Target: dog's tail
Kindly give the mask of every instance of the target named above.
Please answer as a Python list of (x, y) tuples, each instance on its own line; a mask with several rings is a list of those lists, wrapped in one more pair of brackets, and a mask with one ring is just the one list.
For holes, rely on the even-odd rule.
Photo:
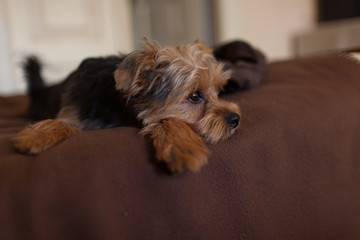
[(24, 59), (22, 66), (24, 74), (27, 84), (27, 93), (29, 97), (29, 105), (28, 110), (26, 116), (33, 121), (37, 121), (56, 117), (57, 112), (60, 108), (61, 100), (61, 88), (60, 84), (56, 84), (51, 86), (47, 86), (42, 76), (42, 64), (40, 60), (35, 56), (29, 56)]
[(29, 56), (27, 57), (26, 57), (23, 63), (23, 70), (27, 84), (27, 92), (30, 96), (41, 90), (45, 88), (45, 83), (41, 74), (42, 70), (42, 65), (39, 59), (35, 56)]

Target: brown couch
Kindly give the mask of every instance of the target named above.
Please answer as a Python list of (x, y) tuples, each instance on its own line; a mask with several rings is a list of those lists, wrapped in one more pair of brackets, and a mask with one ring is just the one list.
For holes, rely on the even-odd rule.
[(360, 64), (336, 54), (318, 57), (271, 63), (262, 84), (254, 89), (227, 95), (226, 99), (239, 103), (244, 112), (241, 127), (232, 138), (214, 145), (209, 145), (211, 152), (209, 163), (198, 172), (174, 176), (170, 175), (161, 164), (155, 162), (151, 141), (138, 135), (136, 128), (124, 127), (80, 133), (38, 156), (27, 156), (16, 153), (9, 139), (28, 123), (22, 117), (25, 112), (27, 101), (26, 97), (0, 98), (0, 239), (6, 240), (17, 239), (157, 239), (207, 239), (225, 240), (256, 239), (360, 239)]

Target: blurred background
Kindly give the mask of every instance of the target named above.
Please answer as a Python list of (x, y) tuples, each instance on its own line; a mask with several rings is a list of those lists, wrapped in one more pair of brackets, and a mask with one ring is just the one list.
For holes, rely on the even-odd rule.
[(212, 46), (236, 39), (245, 40), (265, 53), (269, 61), (274, 61), (306, 56), (328, 51), (356, 48), (360, 48), (360, 0), (209, 0), (43, 0), (0, 0), (0, 95), (20, 94), (24, 92), (25, 86), (21, 70), (21, 62), (25, 55), (34, 54), (39, 55), (45, 64), (44, 74), (50, 84), (59, 81), (78, 65), (83, 58), (90, 56), (102, 56), (110, 54), (127, 53), (140, 46), (142, 37), (156, 40), (162, 45), (193, 42), (198, 39)]

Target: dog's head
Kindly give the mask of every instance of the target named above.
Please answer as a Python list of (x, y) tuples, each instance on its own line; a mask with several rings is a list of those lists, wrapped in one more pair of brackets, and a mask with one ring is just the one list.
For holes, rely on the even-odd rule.
[(223, 65), (217, 62), (213, 56), (210, 48), (201, 43), (173, 46), (157, 47), (147, 40), (142, 49), (129, 54), (120, 64), (114, 74), (117, 90), (121, 91), (128, 99), (129, 103), (137, 113), (137, 117), (144, 125), (143, 133), (147, 133), (151, 128), (165, 119), (175, 118), (185, 122), (197, 133), (213, 143), (231, 135), (239, 125), (240, 111), (237, 104), (218, 99), (219, 92), (230, 77), (230, 72), (223, 69)]

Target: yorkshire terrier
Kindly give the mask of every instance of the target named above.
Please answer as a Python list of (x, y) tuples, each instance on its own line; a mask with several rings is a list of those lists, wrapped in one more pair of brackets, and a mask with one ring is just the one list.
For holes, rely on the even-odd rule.
[[(140, 132), (143, 135), (149, 135), (156, 150), (156, 159), (165, 162), (172, 173), (180, 173), (187, 170), (196, 171), (206, 164), (209, 152), (203, 141), (214, 143), (232, 135), (238, 127), (241, 114), (238, 106), (234, 103), (219, 99), (218, 95), (222, 88), (230, 77), (231, 73), (223, 68), (223, 64), (216, 61), (210, 48), (201, 43), (197, 43), (175, 46), (166, 46), (161, 48), (149, 41), (145, 41), (143, 47), (125, 56), (114, 56), (103, 58), (93, 58), (85, 59), (76, 70), (69, 75), (64, 81), (55, 87), (47, 89), (46, 94), (54, 96), (60, 100), (55, 102), (52, 110), (54, 118), (41, 121), (29, 126), (20, 132), (13, 140), (15, 147), (19, 152), (29, 154), (38, 154), (81, 131), (116, 127), (126, 125), (137, 120), (143, 127)], [(43, 82), (40, 72), (41, 68), (40, 64), (36, 58), (28, 58), (25, 69), (29, 85), (32, 104), (37, 101), (45, 101), (42, 96)]]

